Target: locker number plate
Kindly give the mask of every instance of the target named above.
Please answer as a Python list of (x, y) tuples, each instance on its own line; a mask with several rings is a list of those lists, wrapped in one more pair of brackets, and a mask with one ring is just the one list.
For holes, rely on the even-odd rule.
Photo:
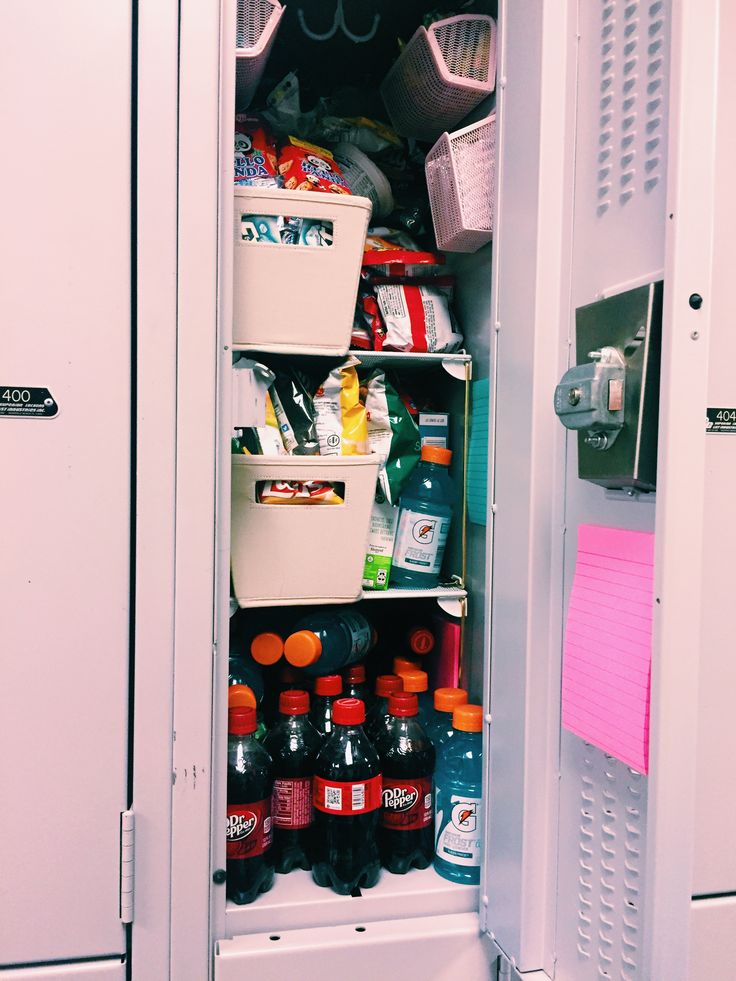
[(24, 386), (0, 386), (0, 417), (24, 417), (51, 418), (57, 415), (59, 410), (56, 402), (48, 389), (44, 388)]

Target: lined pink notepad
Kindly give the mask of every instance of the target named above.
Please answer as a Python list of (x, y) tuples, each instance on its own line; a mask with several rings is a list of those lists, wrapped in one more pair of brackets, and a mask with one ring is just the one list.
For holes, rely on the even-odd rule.
[(582, 524), (578, 530), (578, 548), (576, 568), (567, 618), (564, 652), (562, 694), (562, 721), (565, 728), (646, 775), (648, 768), (650, 676), (652, 642), (654, 534)]

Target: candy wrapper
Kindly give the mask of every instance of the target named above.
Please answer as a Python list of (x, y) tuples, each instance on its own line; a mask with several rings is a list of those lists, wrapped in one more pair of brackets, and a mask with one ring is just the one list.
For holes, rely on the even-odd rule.
[(279, 174), (283, 178), (285, 187), (290, 190), (320, 191), (329, 193), (350, 194), (350, 190), (344, 177), (330, 151), (290, 136), (281, 151), (278, 163)]
[(341, 504), (345, 501), (336, 491), (331, 483), (318, 481), (266, 481), (259, 484), (258, 489), (258, 500), (264, 504), (309, 505)]
[(359, 363), (356, 358), (349, 358), (343, 364), (332, 370), (317, 390), (313, 400), (316, 416), (316, 428), (319, 438), (320, 454), (324, 456), (366, 454), (368, 450), (368, 425), (366, 408), (360, 401), (359, 383), (355, 365)]
[(275, 144), (270, 134), (258, 117), (241, 113), (235, 117), (235, 147), (235, 186), (282, 187), (284, 183), (278, 174)]
[(392, 504), (398, 503), (401, 490), (420, 458), (420, 439), (418, 427), (396, 388), (387, 378), (385, 372), (379, 367), (368, 376), (365, 383), (365, 405), (368, 415), (368, 443), (371, 452), (380, 453), (387, 459), (379, 478), (381, 489), (386, 500)]
[(294, 370), (278, 372), (270, 392), (276, 417), (284, 445), (289, 454), (305, 456), (310, 455), (320, 455), (319, 443), (315, 423), (315, 412), (312, 398), (304, 382)]
[(275, 244), (298, 245), (309, 247), (331, 247), (333, 243), (333, 223), (329, 220), (282, 216), (242, 214), (241, 219), (241, 237), (243, 241)]

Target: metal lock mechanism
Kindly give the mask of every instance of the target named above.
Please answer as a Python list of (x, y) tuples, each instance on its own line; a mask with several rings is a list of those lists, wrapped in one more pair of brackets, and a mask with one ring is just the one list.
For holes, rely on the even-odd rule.
[(617, 348), (607, 346), (595, 351), (588, 352), (592, 362), (575, 366), (567, 371), (555, 391), (554, 403), (556, 412), (562, 422), (568, 429), (585, 431), (584, 442), (595, 451), (605, 451), (613, 445), (624, 424), (624, 407), (625, 363)]
[(661, 322), (663, 284), (660, 280), (576, 309), (576, 350), (578, 363), (566, 372), (555, 390), (554, 409), (564, 426), (578, 432), (578, 476), (610, 489), (652, 491), (656, 488), (656, 472)]

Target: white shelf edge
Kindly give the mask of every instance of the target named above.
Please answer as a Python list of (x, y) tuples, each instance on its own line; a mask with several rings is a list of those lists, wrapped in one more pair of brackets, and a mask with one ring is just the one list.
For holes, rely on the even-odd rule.
[(374, 888), (364, 891), (360, 897), (340, 896), (328, 889), (315, 886), (310, 873), (298, 869), (285, 876), (276, 875), (273, 890), (261, 896), (251, 905), (241, 907), (228, 901), (226, 911), (227, 938), (240, 935), (349, 924), (359, 925), (376, 921), (478, 911), (479, 887), (447, 882), (430, 868), (425, 870), (414, 870), (402, 876), (390, 874), (384, 870), (378, 884)]

